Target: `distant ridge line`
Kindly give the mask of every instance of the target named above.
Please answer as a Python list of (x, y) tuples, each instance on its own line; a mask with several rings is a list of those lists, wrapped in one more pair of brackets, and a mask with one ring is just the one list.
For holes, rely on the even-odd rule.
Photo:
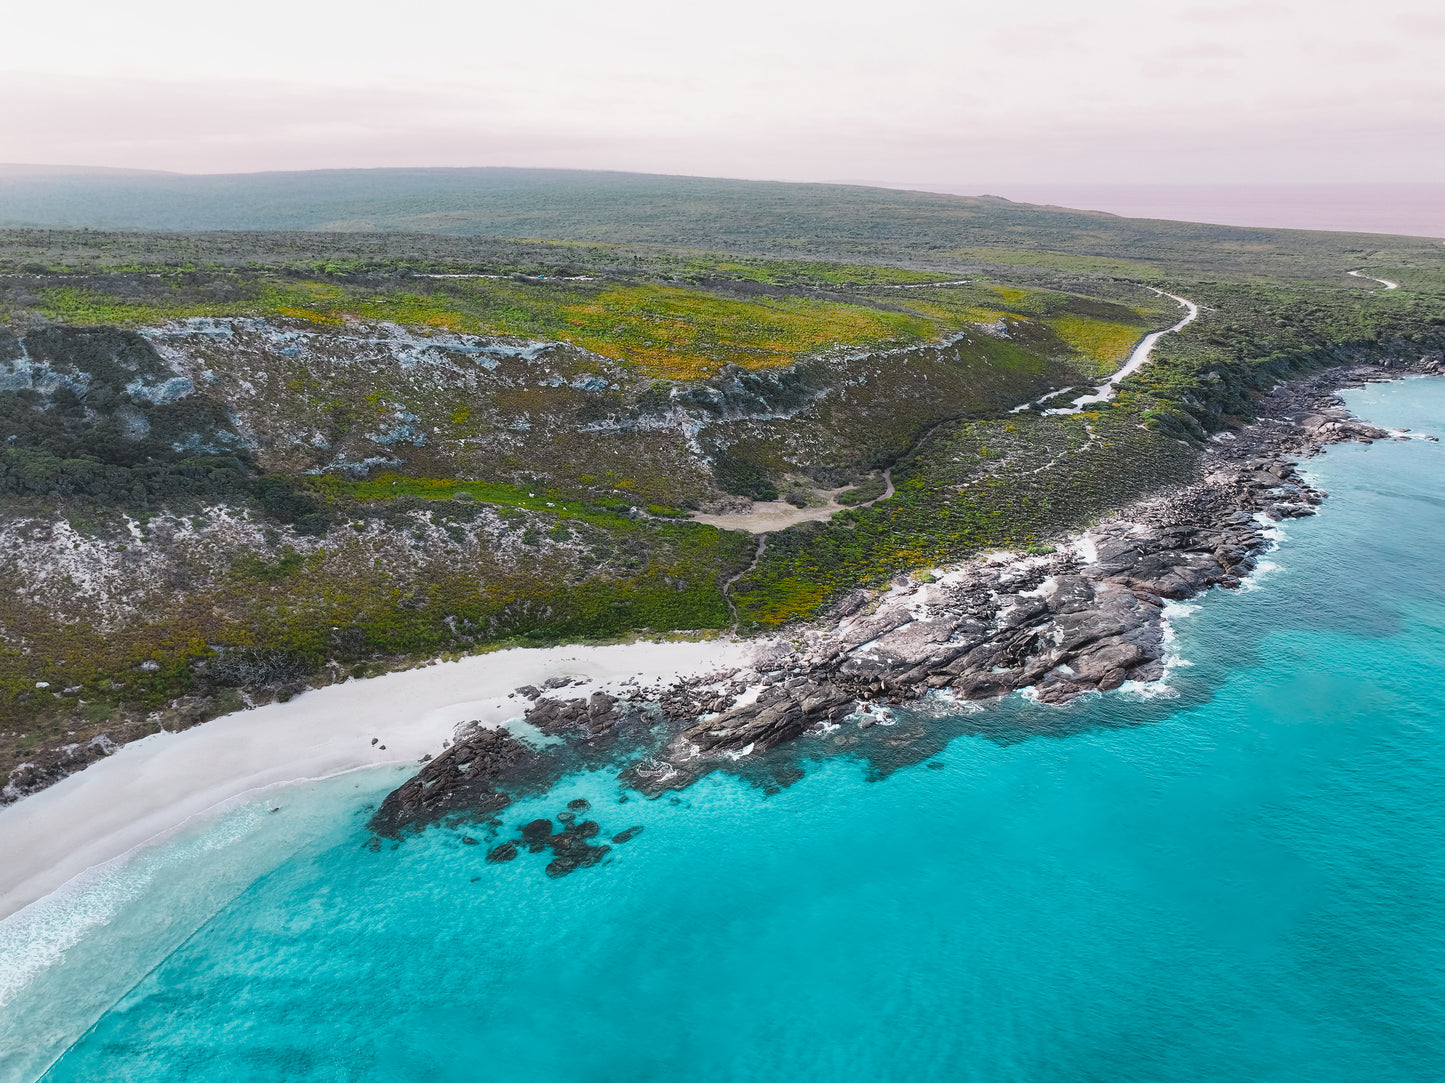
[(172, 171), (100, 166), (55, 164), (13, 163), (0, 162), (0, 177), (35, 177), (100, 176), (177, 177), (186, 175)]

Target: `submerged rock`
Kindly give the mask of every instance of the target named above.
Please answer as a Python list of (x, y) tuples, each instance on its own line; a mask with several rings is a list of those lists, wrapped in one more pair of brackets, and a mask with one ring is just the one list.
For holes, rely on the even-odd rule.
[(519, 850), (515, 843), (507, 842), (490, 849), (485, 859), (490, 863), (502, 863), (512, 861), (518, 856)]
[(544, 819), (536, 819), (523, 826), (520, 834), (531, 852), (536, 853), (540, 852), (549, 845), (553, 833), (551, 821)]

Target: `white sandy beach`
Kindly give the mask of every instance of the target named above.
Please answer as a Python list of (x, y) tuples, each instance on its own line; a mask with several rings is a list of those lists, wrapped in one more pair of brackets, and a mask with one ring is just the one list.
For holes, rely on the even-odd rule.
[(517, 687), (565, 675), (589, 682), (568, 693), (578, 695), (631, 680), (644, 684), (744, 665), (751, 648), (740, 641), (720, 640), (506, 650), (315, 690), (290, 701), (224, 716), (183, 732), (157, 734), (125, 746), (110, 757), (0, 811), (0, 920), (54, 891), (84, 871), (165, 837), (188, 821), (228, 805), (241, 796), (288, 783), (318, 779), (365, 767), (406, 762), (437, 752), (459, 723), (474, 720), (496, 725), (522, 715), (526, 700), (508, 697)]

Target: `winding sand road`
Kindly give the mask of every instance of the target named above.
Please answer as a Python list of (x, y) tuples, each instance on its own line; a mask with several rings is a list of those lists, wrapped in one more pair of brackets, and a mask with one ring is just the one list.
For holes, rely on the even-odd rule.
[(1359, 278), (1375, 281), (1383, 285), (1386, 290), (1393, 290), (1399, 288), (1399, 284), (1390, 280), (1373, 276), (1367, 275), (1358, 270), (1351, 270), (1346, 273)]
[(1169, 297), (1186, 310), (1184, 317), (1166, 329), (1148, 334), (1141, 340), (1122, 367), (1092, 393), (1075, 399), (1070, 407), (1057, 408), (1044, 411), (1045, 415), (1079, 414), (1088, 405), (1111, 400), (1117, 392), (1118, 385), (1123, 379), (1137, 371), (1146, 363), (1153, 348), (1164, 335), (1178, 332), (1199, 317), (1199, 308), (1195, 303), (1184, 298), (1152, 287), (1145, 287), (1162, 296)]

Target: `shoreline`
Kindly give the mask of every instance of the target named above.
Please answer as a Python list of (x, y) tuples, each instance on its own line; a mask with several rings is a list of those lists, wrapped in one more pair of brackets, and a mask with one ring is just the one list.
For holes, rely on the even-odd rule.
[[(1340, 366), (1281, 386), (1262, 403), (1259, 418), (1240, 432), (1214, 434), (1195, 482), (1157, 495), (1065, 538), (1052, 555), (989, 554), (916, 578), (901, 577), (881, 594), (853, 590), (822, 618), (793, 636), (508, 649), (316, 689), (294, 699), (228, 715), (187, 730), (150, 736), (0, 810), (0, 921), (90, 870), (160, 841), (184, 825), (270, 788), (372, 767), (420, 763), (411, 792), (446, 773), (474, 742), (523, 745), (500, 726), (582, 748), (647, 712), (669, 724), (664, 746), (623, 772), (622, 781), (649, 796), (685, 787), (711, 771), (790, 743), (806, 732), (883, 724), (889, 707), (913, 703), (934, 692), (962, 701), (992, 700), (1019, 690), (1054, 705), (1087, 693), (1163, 677), (1170, 601), (1189, 599), (1215, 585), (1238, 587), (1268, 548), (1271, 520), (1311, 513), (1322, 498), (1299, 477), (1294, 465), (1335, 442), (1392, 436), (1340, 410), (1336, 390), (1439, 369), (1394, 362), (1379, 366)], [(507, 782), (500, 765), (496, 777), (435, 787), (426, 807), (389, 800), (392, 828), (413, 827), (466, 810), (479, 782)]]
[(435, 755), (465, 722), (495, 727), (520, 717), (527, 701), (514, 693), (519, 685), (566, 682), (580, 691), (625, 691), (649, 684), (665, 684), (743, 663), (751, 648), (738, 639), (508, 649), (316, 689), (291, 700), (226, 715), (183, 731), (159, 733), (125, 745), (106, 758), (0, 810), (0, 922), (94, 868), (159, 842), (196, 818), (218, 813), (238, 800), (278, 786), (321, 779), (368, 767), (399, 766)]
[[(752, 769), (784, 786), (802, 775), (793, 759), (810, 755), (804, 735), (825, 735), (841, 750), (873, 740), (864, 730), (893, 724), (890, 708), (917, 705), (935, 694), (961, 706), (1018, 693), (1057, 707), (1083, 695), (1157, 683), (1168, 673), (1170, 604), (1189, 600), (1216, 586), (1237, 589), (1253, 575), (1276, 542), (1276, 522), (1312, 514), (1325, 497), (1300, 475), (1298, 465), (1331, 444), (1407, 437), (1363, 422), (1344, 409), (1337, 392), (1346, 387), (1440, 372), (1441, 361), (1423, 357), (1417, 365), (1394, 359), (1375, 365), (1340, 365), (1281, 384), (1261, 397), (1257, 419), (1239, 430), (1215, 433), (1206, 446), (1192, 481), (1162, 491), (1063, 538), (1049, 554), (997, 553), (895, 579), (885, 591), (851, 590), (822, 617), (784, 636), (759, 641), (750, 667), (709, 681), (681, 681), (663, 696), (600, 703), (562, 696), (538, 697), (525, 717), (572, 755), (593, 756), (610, 741), (662, 728), (664, 736), (644, 746), (651, 753), (622, 768), (618, 781), (650, 797), (685, 788), (715, 770)], [(459, 741), (391, 794), (371, 821), (374, 832), (388, 837), (506, 807), (516, 786), (533, 787), (560, 761), (493, 732)], [(926, 747), (930, 735), (913, 726), (885, 738), (894, 750)]]

